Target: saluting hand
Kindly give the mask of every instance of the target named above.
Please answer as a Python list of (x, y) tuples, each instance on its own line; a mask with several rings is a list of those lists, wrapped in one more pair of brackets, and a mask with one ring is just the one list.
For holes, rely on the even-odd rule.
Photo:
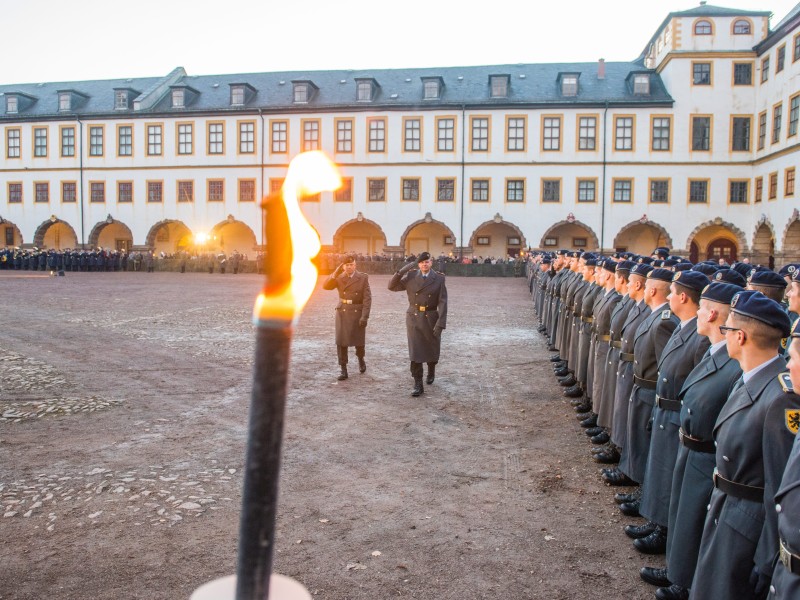
[(401, 268), (398, 272), (401, 275), (406, 273), (413, 269), (415, 267), (415, 263), (413, 262), (409, 262)]

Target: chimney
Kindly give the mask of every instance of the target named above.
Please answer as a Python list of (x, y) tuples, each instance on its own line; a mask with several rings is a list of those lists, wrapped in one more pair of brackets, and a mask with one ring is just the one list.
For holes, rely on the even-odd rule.
[(601, 80), (605, 79), (605, 60), (602, 58), (600, 58), (598, 64), (597, 78)]

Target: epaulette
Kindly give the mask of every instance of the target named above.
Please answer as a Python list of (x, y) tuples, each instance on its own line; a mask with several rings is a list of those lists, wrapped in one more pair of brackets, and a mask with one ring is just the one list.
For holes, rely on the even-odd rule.
[(666, 320), (671, 318), (671, 310), (667, 309), (661, 312), (661, 320)]
[(789, 372), (785, 372), (778, 375), (778, 379), (784, 392), (788, 393), (792, 393), (794, 392)]

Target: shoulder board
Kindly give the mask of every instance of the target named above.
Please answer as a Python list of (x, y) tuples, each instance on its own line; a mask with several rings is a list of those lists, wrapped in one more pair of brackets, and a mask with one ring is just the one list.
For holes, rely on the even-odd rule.
[(438, 275), (445, 277), (443, 276), (445, 276), (444, 272), (434, 271), (432, 271)]
[(778, 375), (778, 379), (781, 386), (784, 392), (788, 393), (792, 393), (794, 391), (793, 388), (789, 373), (782, 373)]
[(661, 320), (666, 320), (671, 318), (671, 310), (667, 309), (667, 310), (662, 311), (661, 316)]

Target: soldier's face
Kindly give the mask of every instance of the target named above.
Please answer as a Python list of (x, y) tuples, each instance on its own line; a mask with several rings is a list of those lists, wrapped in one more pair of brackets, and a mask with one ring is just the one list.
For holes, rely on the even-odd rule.
[(348, 276), (353, 274), (355, 272), (356, 268), (356, 264), (357, 263), (353, 262), (352, 263), (348, 263), (344, 265), (344, 271)]
[(789, 357), (788, 368), (793, 388), (796, 390), (800, 389), (800, 340), (794, 339), (789, 348)]
[(786, 296), (788, 302), (789, 310), (796, 313), (800, 313), (800, 282), (793, 282), (789, 286)]
[(427, 259), (429, 260), (422, 261), (418, 263), (419, 268), (420, 270), (423, 274), (427, 274), (431, 269), (432, 263), (432, 259)]

